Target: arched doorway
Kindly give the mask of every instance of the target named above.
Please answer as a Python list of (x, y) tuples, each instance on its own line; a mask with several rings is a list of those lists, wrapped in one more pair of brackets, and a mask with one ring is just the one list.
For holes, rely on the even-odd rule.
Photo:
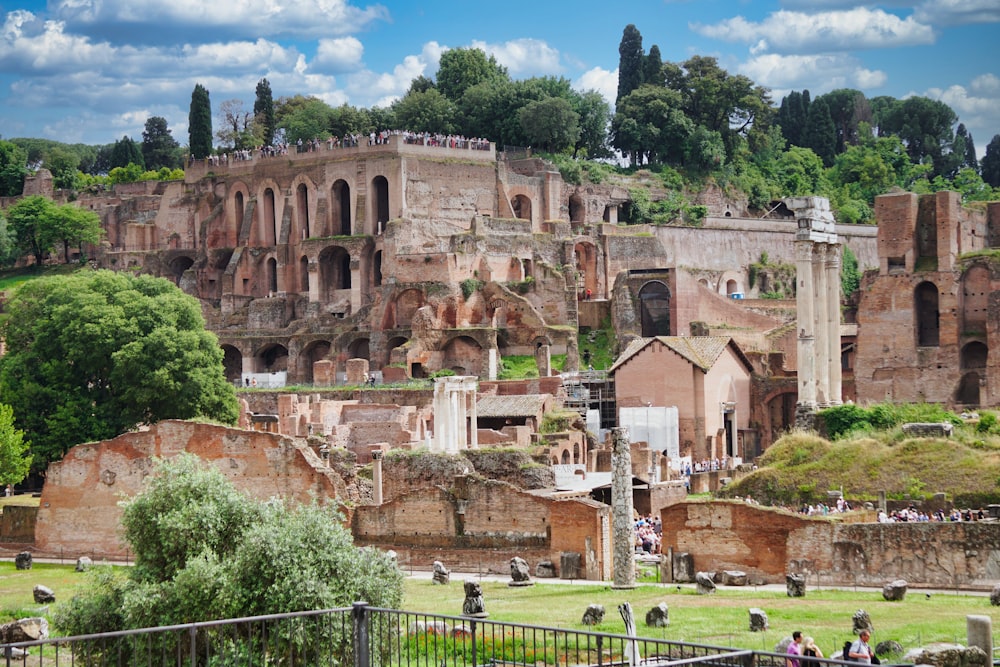
[(396, 299), (396, 308), (395, 327), (409, 327), (418, 309), (424, 305), (424, 296), (422, 291), (417, 289), (409, 289), (400, 293)]
[(923, 347), (939, 345), (939, 293), (937, 287), (932, 282), (922, 282), (916, 288), (914, 294), (914, 311), (916, 319), (915, 325), (917, 332), (917, 345)]
[(515, 218), (527, 220), (532, 220), (532, 206), (531, 199), (525, 195), (516, 195), (511, 201), (511, 207)]
[(385, 345), (385, 351), (381, 358), (381, 363), (383, 367), (393, 364), (392, 357), (393, 350), (404, 346), (408, 341), (407, 337), (399, 336), (395, 336), (388, 341)]
[(300, 293), (307, 294), (309, 293), (308, 257), (302, 256), (299, 262)]
[(258, 372), (280, 372), (288, 370), (288, 351), (286, 347), (280, 344), (272, 344), (261, 349), (256, 356), (256, 363)]
[(315, 380), (313, 365), (317, 362), (327, 359), (330, 353), (331, 347), (330, 341), (324, 340), (318, 340), (310, 343), (302, 350), (298, 356), (298, 361), (299, 381), (308, 384), (313, 384)]
[(242, 375), (242, 353), (236, 348), (230, 345), (221, 345), (224, 354), (223, 361), (226, 380), (230, 382), (239, 382)]
[(264, 192), (264, 198), (262, 210), (262, 223), (263, 227), (261, 236), (262, 246), (273, 246), (277, 244), (278, 237), (277, 233), (276, 212), (275, 197), (273, 189), (267, 187)]
[(640, 310), (640, 318), (643, 337), (664, 336), (670, 336), (670, 292), (666, 285), (659, 281), (653, 281), (643, 285), (639, 292)]
[(382, 286), (382, 260), (383, 254), (381, 250), (375, 252), (373, 257), (372, 278), (372, 282), (374, 286)]
[(351, 259), (347, 250), (339, 246), (330, 246), (321, 252), (319, 258), (319, 285), (323, 300), (328, 300), (332, 298), (334, 292), (351, 288)]
[(582, 197), (577, 194), (575, 194), (569, 198), (568, 205), (570, 222), (577, 226), (585, 222), (585, 204)]
[(389, 191), (387, 179), (381, 175), (373, 178), (371, 184), (373, 199), (373, 207), (372, 234), (380, 234), (384, 231), (385, 225), (389, 220), (390, 212)]
[(173, 259), (170, 263), (170, 268), (174, 283), (179, 284), (180, 280), (185, 272), (193, 266), (194, 261), (191, 257), (181, 256)]
[(296, 206), (299, 226), (300, 238), (302, 240), (310, 237), (310, 231), (308, 187), (305, 183), (301, 183), (297, 186), (296, 193)]
[(370, 340), (367, 338), (358, 338), (351, 342), (348, 347), (348, 352), (349, 358), (362, 359), (370, 360)]
[(483, 367), (483, 350), (480, 344), (473, 338), (466, 336), (458, 336), (450, 341), (443, 349), (442, 367), (452, 370), (458, 375), (481, 376)]
[(275, 295), (278, 291), (278, 287), (277, 264), (276, 259), (272, 257), (267, 259), (266, 266), (266, 273), (268, 288), (270, 295)]
[(237, 191), (234, 198), (235, 225), (238, 232), (242, 225), (243, 219), (245, 212), (245, 204), (243, 192)]
[(350, 187), (345, 180), (339, 179), (333, 184), (331, 192), (331, 208), (333, 225), (332, 227), (338, 235), (348, 236), (352, 234), (350, 194)]

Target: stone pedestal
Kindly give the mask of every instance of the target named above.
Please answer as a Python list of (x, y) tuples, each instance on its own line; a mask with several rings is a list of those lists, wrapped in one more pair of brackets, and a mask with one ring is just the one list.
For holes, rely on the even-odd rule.
[(992, 621), (990, 616), (980, 615), (967, 615), (967, 645), (970, 647), (977, 647), (983, 650), (986, 656), (993, 656)]
[(366, 359), (356, 359), (348, 359), (346, 363), (346, 382), (350, 385), (363, 385), (367, 383), (369, 371), (369, 361)]

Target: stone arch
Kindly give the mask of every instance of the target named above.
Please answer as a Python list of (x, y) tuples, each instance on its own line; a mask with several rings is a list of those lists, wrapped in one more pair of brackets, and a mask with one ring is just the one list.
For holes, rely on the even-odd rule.
[(401, 292), (394, 300), (395, 308), (395, 328), (400, 327), (409, 327), (418, 310), (425, 304), (425, 298), (422, 291), (415, 288), (411, 288)]
[(319, 288), (322, 301), (328, 301), (333, 298), (335, 291), (351, 289), (351, 272), (350, 268), (351, 260), (349, 252), (343, 246), (330, 246), (323, 249), (320, 253), (318, 262), (319, 266)]
[(306, 239), (310, 237), (310, 217), (309, 206), (310, 202), (309, 191), (309, 186), (304, 182), (299, 182), (295, 189), (296, 212), (297, 232), (289, 242), (295, 242)]
[(586, 205), (582, 195), (575, 193), (569, 197), (568, 203), (569, 217), (571, 223), (578, 225), (585, 223), (586, 213)]
[(554, 455), (551, 457), (551, 461), (552, 465), (558, 465), (560, 464), (560, 460), (558, 456)]
[(238, 382), (242, 376), (242, 372), (243, 356), (241, 351), (234, 346), (225, 344), (221, 346), (223, 353), (223, 363), (226, 380), (230, 382)]
[(988, 363), (988, 347), (984, 342), (974, 341), (966, 344), (961, 351), (960, 368), (963, 370), (986, 370)]
[(532, 221), (532, 201), (530, 197), (524, 194), (516, 194), (511, 200), (511, 208), (515, 218)]
[(266, 345), (258, 350), (254, 357), (257, 372), (279, 372), (288, 370), (288, 349), (283, 345), (276, 343), (272, 343)]
[(575, 265), (577, 273), (577, 279), (578, 297), (583, 298), (595, 298), (598, 294), (598, 272), (597, 249), (593, 243), (580, 241), (576, 243), (574, 247)]
[(969, 268), (962, 277), (962, 306), (963, 330), (967, 332), (973, 332), (977, 335), (985, 336), (987, 331), (988, 309), (991, 290), (989, 270), (980, 264)]
[(706, 288), (711, 289), (710, 286), (709, 281), (705, 278), (700, 278), (698, 281), (699, 285), (700, 285)]
[(266, 275), (268, 290), (270, 294), (276, 294), (279, 290), (277, 263), (276, 259), (273, 257), (269, 257), (266, 261)]
[(356, 358), (370, 360), (370, 339), (366, 337), (360, 337), (351, 341), (347, 348), (348, 358)]
[(351, 204), (350, 186), (345, 179), (337, 179), (331, 188), (330, 200), (331, 216), (331, 228), (335, 235), (348, 236), (352, 235)]
[(281, 191), (277, 184), (272, 181), (267, 181), (261, 189), (259, 199), (258, 229), (255, 238), (258, 246), (269, 247), (277, 245), (279, 238), (279, 222), (281, 214), (282, 204), (278, 196)]
[(405, 345), (409, 339), (404, 336), (394, 336), (386, 342), (383, 354), (380, 357), (381, 367), (389, 366), (392, 362), (392, 351)]
[(223, 238), (214, 237), (212, 244), (227, 247), (234, 247), (241, 242), (245, 242), (241, 236), (244, 228), (244, 222), (248, 212), (252, 212), (251, 197), (248, 187), (241, 181), (236, 181), (230, 186), (229, 211), (232, 216), (226, 216), (225, 229), (221, 231)]
[(726, 281), (726, 295), (731, 296), (736, 293), (740, 292), (739, 286), (738, 282), (734, 279), (731, 278)]
[(309, 294), (309, 273), (308, 269), (309, 263), (309, 258), (304, 254), (299, 261), (298, 274), (299, 272), (299, 291), (304, 294)]
[(662, 336), (671, 335), (670, 329), (671, 325), (670, 315), (671, 297), (669, 288), (661, 281), (656, 280), (645, 283), (639, 291), (640, 317), (643, 337)]
[(981, 401), (980, 392), (983, 378), (978, 371), (970, 371), (962, 374), (955, 396), (955, 403), (964, 406), (979, 406)]
[(298, 378), (300, 382), (307, 384), (314, 384), (314, 371), (313, 367), (316, 362), (324, 360), (329, 357), (332, 346), (331, 341), (321, 339), (312, 341), (302, 348), (297, 359)]
[(483, 360), (483, 349), (479, 342), (468, 336), (455, 336), (442, 349), (442, 368), (455, 371), (458, 375), (481, 376), (484, 367)]
[(390, 220), (390, 207), (389, 186), (387, 178), (382, 175), (378, 175), (372, 178), (370, 189), (372, 198), (371, 214), (372, 214), (370, 234), (379, 234), (384, 231), (385, 225)]
[(180, 255), (172, 259), (169, 264), (172, 281), (178, 285), (184, 273), (193, 266), (195, 261), (192, 257), (185, 255)]
[(566, 465), (571, 463), (569, 451), (563, 448), (561, 456), (561, 464)]
[[(796, 406), (798, 398), (797, 389), (783, 388), (767, 394), (762, 401), (763, 407), (762, 416), (761, 441), (769, 443), (774, 442), (784, 433), (793, 429), (796, 424)], [(744, 450), (744, 458), (752, 458), (763, 453), (762, 451), (753, 452)]]
[(574, 464), (578, 464), (582, 463), (580, 459), (581, 454), (580, 447), (579, 443), (574, 443), (573, 446), (573, 456), (572, 456)]
[(937, 286), (933, 282), (926, 281), (918, 284), (914, 291), (914, 303), (915, 325), (917, 336), (917, 345), (921, 347), (937, 347), (940, 342), (940, 328), (939, 295)]

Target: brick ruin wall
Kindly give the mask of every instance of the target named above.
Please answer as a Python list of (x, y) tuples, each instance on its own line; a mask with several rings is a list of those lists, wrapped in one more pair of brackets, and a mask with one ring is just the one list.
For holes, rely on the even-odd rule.
[(804, 517), (733, 501), (675, 504), (662, 510), (663, 551), (692, 554), (695, 571), (743, 570), (752, 580), (782, 584), (787, 573), (807, 574), (807, 581), (833, 585), (881, 586), (894, 579), (905, 579), (911, 586), (989, 589), (1000, 576), (1000, 522), (847, 523)]

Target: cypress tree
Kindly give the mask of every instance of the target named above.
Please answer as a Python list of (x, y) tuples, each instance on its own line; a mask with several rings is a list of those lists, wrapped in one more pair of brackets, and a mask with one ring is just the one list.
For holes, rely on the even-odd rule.
[(135, 164), (145, 169), (145, 162), (142, 151), (138, 144), (128, 136), (126, 134), (122, 139), (115, 142), (111, 152), (109, 168), (122, 167), (126, 167), (130, 164)]
[(804, 128), (803, 141), (806, 147), (810, 148), (822, 159), (825, 166), (832, 166), (836, 154), (837, 138), (837, 131), (828, 106), (821, 96), (820, 98), (810, 104)]
[(980, 163), (982, 180), (995, 188), (1000, 187), (1000, 134), (996, 134), (987, 145), (984, 157)]
[(647, 56), (645, 57), (643, 69), (643, 83), (660, 86), (664, 86), (664, 78), (662, 74), (662, 58), (658, 45), (653, 44), (651, 47)]
[(255, 123), (258, 123), (263, 130), (262, 137), (264, 145), (272, 145), (275, 131), (275, 115), (274, 106), (271, 88), (267, 79), (263, 77), (256, 87), (256, 97), (254, 105), (254, 113)]
[(208, 89), (197, 83), (192, 94), (189, 116), (189, 149), (192, 157), (196, 159), (205, 159), (212, 151), (212, 130), (211, 107)]
[(634, 24), (630, 24), (625, 27), (619, 49), (620, 58), (619, 63), (619, 76), (616, 103), (616, 107), (623, 98), (640, 86), (643, 82), (644, 51), (642, 45), (642, 36)]

